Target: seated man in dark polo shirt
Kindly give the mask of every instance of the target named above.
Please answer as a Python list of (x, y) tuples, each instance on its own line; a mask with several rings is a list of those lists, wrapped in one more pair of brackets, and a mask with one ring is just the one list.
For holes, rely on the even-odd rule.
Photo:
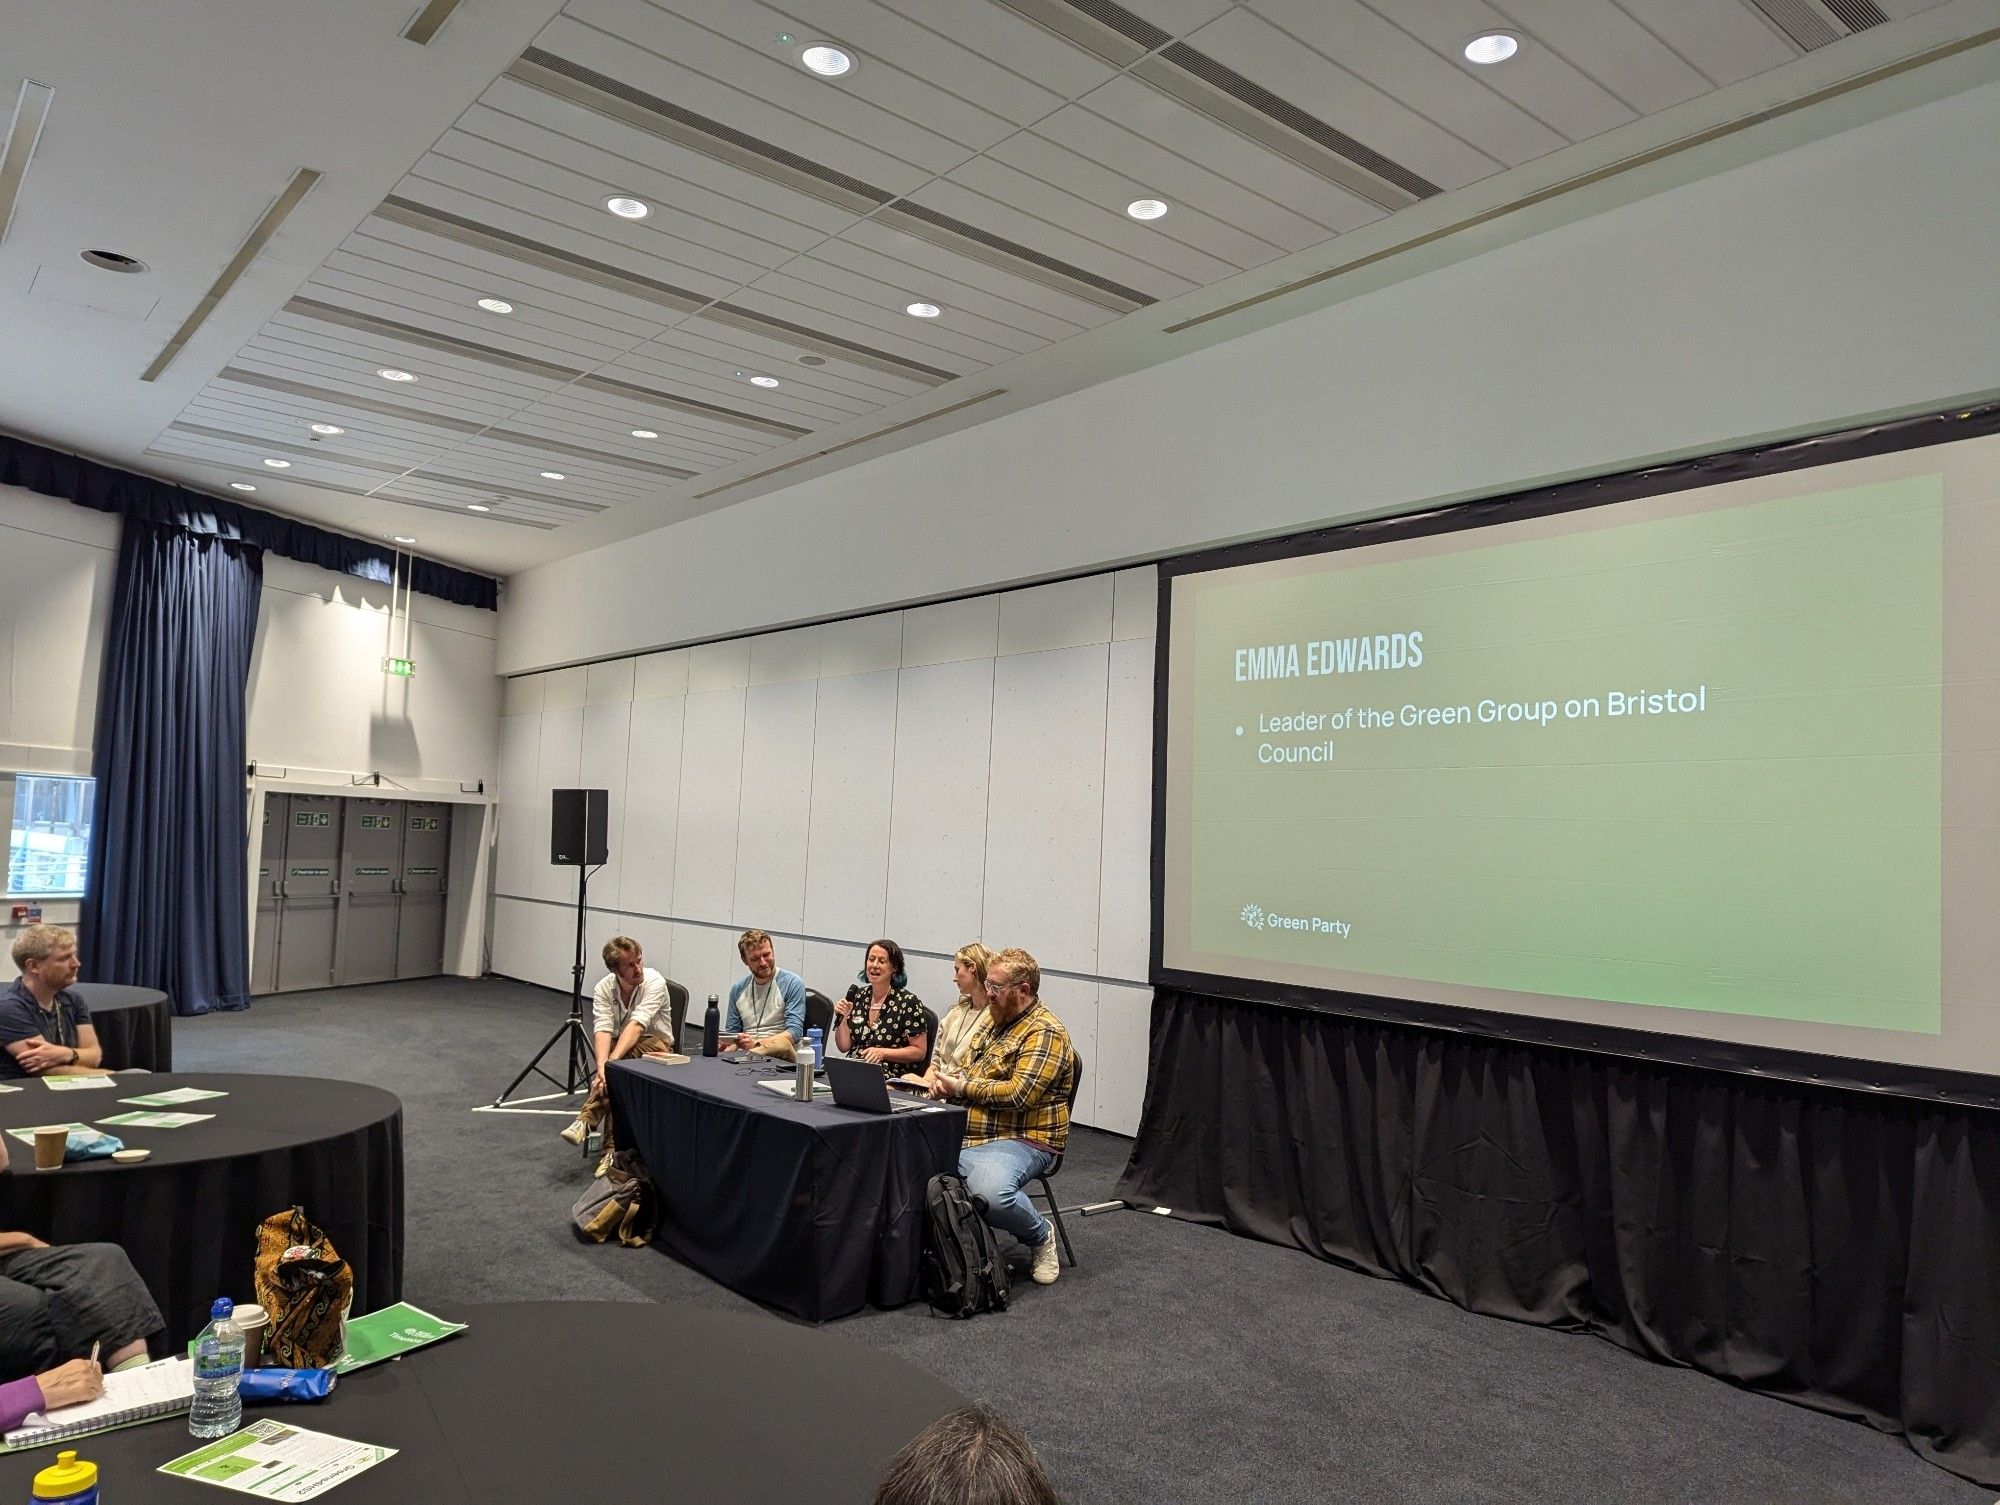
[(22, 975), (0, 995), (0, 1079), (80, 1073), (102, 1067), (102, 1052), (84, 1000), (70, 988), (80, 973), (74, 933), (59, 926), (35, 925), (24, 929), (12, 944), (12, 959)]

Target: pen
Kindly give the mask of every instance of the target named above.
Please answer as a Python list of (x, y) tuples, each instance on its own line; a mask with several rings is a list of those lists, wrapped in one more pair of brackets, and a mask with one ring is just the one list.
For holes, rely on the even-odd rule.
[(101, 1345), (101, 1340), (93, 1342), (90, 1358), (92, 1365), (98, 1364)]

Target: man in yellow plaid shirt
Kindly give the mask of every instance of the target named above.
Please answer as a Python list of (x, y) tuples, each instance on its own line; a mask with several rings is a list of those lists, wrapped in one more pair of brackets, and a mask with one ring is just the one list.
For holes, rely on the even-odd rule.
[(969, 1116), (959, 1170), (972, 1197), (983, 1200), (986, 1222), (1020, 1240), (1032, 1250), (1031, 1278), (1039, 1284), (1053, 1284), (1060, 1271), (1055, 1233), (1021, 1188), (1054, 1166), (1066, 1143), (1075, 1056), (1063, 1024), (1039, 999), (1040, 966), (1026, 951), (1011, 947), (989, 961), (986, 983), (992, 1002), (967, 1047), (969, 1064), (964, 1075), (940, 1074), (930, 1089), (931, 1097), (965, 1103)]

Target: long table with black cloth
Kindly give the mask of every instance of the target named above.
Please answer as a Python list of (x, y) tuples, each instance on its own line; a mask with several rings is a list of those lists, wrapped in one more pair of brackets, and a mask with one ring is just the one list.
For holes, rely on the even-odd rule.
[(358, 1315), (401, 1298), (404, 1207), (402, 1105), (396, 1095), (374, 1086), (327, 1079), (252, 1074), (162, 1073), (111, 1077), (109, 1087), (54, 1092), (38, 1079), (0, 1095), (0, 1131), (69, 1121), (87, 1124), (136, 1110), (123, 1099), (195, 1086), (228, 1094), (185, 1103), (175, 1110), (214, 1116), (178, 1128), (101, 1125), (130, 1147), (150, 1149), (151, 1157), (135, 1165), (95, 1159), (38, 1172), (32, 1144), (9, 1138), (10, 1171), (0, 1174), (0, 1228), (26, 1232), (51, 1243), (109, 1242), (122, 1246), (162, 1310), (168, 1344), (178, 1348), (203, 1328), (216, 1296), (250, 1301), (257, 1226), (265, 1217), (302, 1205), (354, 1271), (353, 1310)]
[(824, 1096), (804, 1104), (758, 1086), (779, 1078), (767, 1067), (697, 1057), (689, 1062), (619, 1061), (608, 1070), (616, 1144), (637, 1149), (659, 1192), (661, 1217), (655, 1240), (679, 1258), (742, 1295), (815, 1322), (845, 1316), (868, 1304), (890, 1309), (918, 1298), (925, 1187), (932, 1175), (956, 1169), (967, 1116), (961, 1107), (878, 1115), (842, 1108)]
[[(552, 1302), (457, 1306), (439, 1301), (436, 1314), (468, 1324), (467, 1331), (403, 1357), (341, 1376), (332, 1395), (319, 1404), (246, 1405), (245, 1423), (268, 1419), (350, 1441), (397, 1449), (396, 1455), (338, 1485), (326, 1498), (347, 1505), (566, 1505), (585, 1500), (760, 1501), (866, 1505), (895, 1452), (937, 1417), (968, 1403), (955, 1389), (892, 1353), (755, 1314), (646, 1303)], [(117, 1505), (228, 1500), (227, 1493), (155, 1471), (198, 1446), (183, 1415), (62, 1443), (100, 1466), (104, 1499)], [(0, 1458), (0, 1500), (27, 1500), (33, 1472), (56, 1461), (52, 1445)], [(780, 1445), (770, 1446), (768, 1418), (785, 1418)]]

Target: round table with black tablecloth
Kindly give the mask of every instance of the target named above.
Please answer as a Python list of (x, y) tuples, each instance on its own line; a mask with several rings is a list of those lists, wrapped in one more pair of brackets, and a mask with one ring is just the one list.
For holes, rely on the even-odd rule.
[(250, 1301), (256, 1228), (265, 1217), (301, 1204), (354, 1270), (354, 1313), (372, 1310), (400, 1298), (403, 1209), (402, 1109), (398, 1097), (377, 1087), (327, 1079), (245, 1074), (165, 1073), (111, 1077), (106, 1088), (52, 1092), (39, 1078), (0, 1095), (0, 1131), (66, 1121), (96, 1125), (109, 1116), (143, 1110), (121, 1099), (195, 1086), (227, 1093), (163, 1110), (214, 1115), (178, 1129), (104, 1126), (130, 1147), (152, 1149), (151, 1159), (131, 1166), (100, 1159), (37, 1172), (31, 1143), (8, 1137), (11, 1170), (0, 1175), (0, 1229), (22, 1230), (52, 1243), (111, 1242), (123, 1247), (161, 1307), (170, 1344), (181, 1346), (207, 1323), (210, 1304), (219, 1294)]
[[(710, 1505), (779, 1502), (866, 1505), (895, 1452), (936, 1418), (968, 1402), (953, 1388), (891, 1353), (766, 1316), (672, 1305), (594, 1303), (424, 1304), (469, 1329), (440, 1343), (342, 1378), (324, 1404), (246, 1407), (246, 1421), (269, 1417), (318, 1433), (398, 1449), (396, 1455), (339, 1485), (330, 1497), (343, 1505), (571, 1505), (579, 1500), (667, 1498)], [(100, 1466), (104, 1498), (122, 1505), (226, 1500), (211, 1486), (157, 1474), (158, 1466), (195, 1448), (183, 1418), (175, 1418), (63, 1443)], [(0, 1459), (0, 1499), (26, 1499), (33, 1471), (54, 1461), (54, 1446)]]
[(72, 989), (84, 999), (103, 1052), (103, 1066), (113, 1070), (139, 1067), (155, 1073), (172, 1070), (171, 1020), (173, 1012), (168, 994), (153, 988), (106, 983), (76, 983)]

